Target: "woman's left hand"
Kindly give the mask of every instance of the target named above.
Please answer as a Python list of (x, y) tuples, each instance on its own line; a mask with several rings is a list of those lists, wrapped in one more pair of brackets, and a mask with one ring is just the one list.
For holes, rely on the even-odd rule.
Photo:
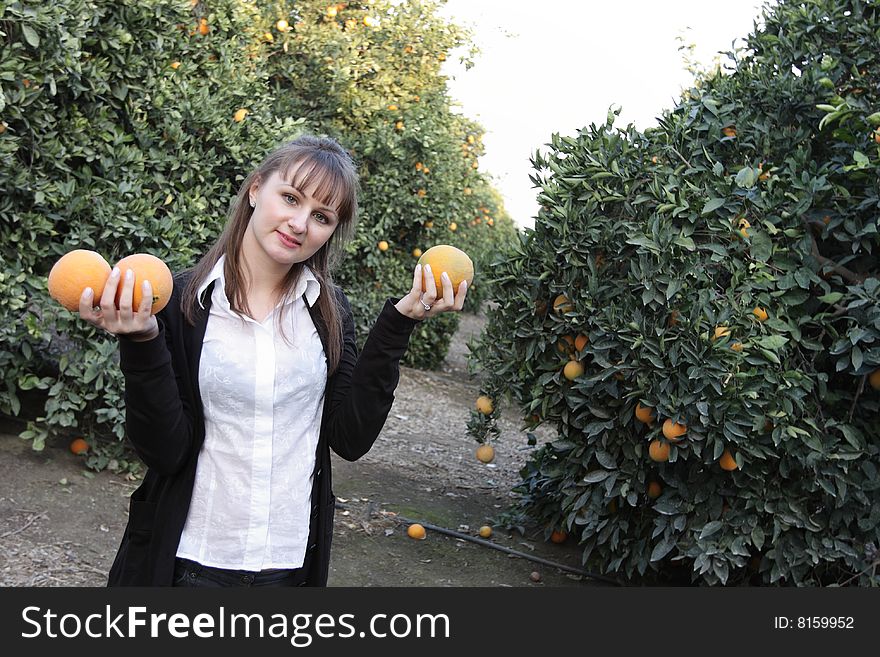
[(423, 320), (443, 312), (452, 311), (461, 311), (467, 294), (467, 281), (462, 281), (457, 292), (454, 293), (452, 283), (447, 273), (443, 272), (441, 276), (442, 290), (438, 291), (430, 265), (425, 265), (425, 281), (426, 289), (422, 290), (422, 265), (416, 265), (414, 273), (412, 289), (395, 306), (400, 313), (412, 319)]

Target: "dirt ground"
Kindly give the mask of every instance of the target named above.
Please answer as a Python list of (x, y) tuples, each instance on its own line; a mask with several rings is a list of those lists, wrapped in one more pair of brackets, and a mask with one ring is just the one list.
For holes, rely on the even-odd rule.
[[(510, 491), (530, 450), (516, 416), (503, 417), (495, 462), (485, 465), (474, 459), (475, 442), (464, 433), (469, 411), (478, 393), (478, 380), (467, 373), (467, 340), (479, 332), (484, 319), (464, 313), (459, 332), (441, 371), (425, 372), (403, 367), (396, 399), (384, 429), (371, 452), (353, 464), (334, 456), (334, 489), (338, 499), (329, 586), (491, 586), (601, 586), (592, 579), (522, 556), (512, 555), (486, 545), (429, 529), (426, 540), (416, 541), (406, 537), (406, 519), (426, 523), (472, 537), (512, 502)], [(24, 426), (16, 421), (0, 422), (0, 586), (103, 586), (126, 522), (128, 497), (138, 484), (111, 472), (92, 473), (62, 445), (50, 445), (38, 453), (16, 435)], [(547, 544), (536, 530), (523, 534), (496, 529), (489, 543), (580, 570), (580, 550), (570, 542), (562, 545)], [(541, 574), (538, 583), (529, 579), (533, 571)]]

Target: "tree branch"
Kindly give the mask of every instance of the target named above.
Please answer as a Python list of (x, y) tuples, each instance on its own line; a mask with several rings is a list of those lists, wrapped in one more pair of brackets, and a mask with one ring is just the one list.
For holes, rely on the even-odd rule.
[(864, 282), (866, 276), (858, 274), (855, 272), (820, 254), (815, 237), (812, 233), (809, 233), (811, 238), (811, 255), (823, 266), (827, 265), (831, 266), (832, 270), (841, 275), (844, 279), (853, 284), (858, 284)]
[(853, 418), (854, 413), (858, 400), (860, 396), (864, 390), (865, 385), (865, 381), (869, 375), (866, 374), (861, 377), (858, 388), (853, 400), (851, 407), (849, 411), (847, 423), (851, 423)]

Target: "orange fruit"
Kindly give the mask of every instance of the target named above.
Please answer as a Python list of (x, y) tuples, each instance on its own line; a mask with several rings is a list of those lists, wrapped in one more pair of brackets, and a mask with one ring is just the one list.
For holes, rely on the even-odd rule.
[(662, 428), (663, 435), (671, 442), (678, 442), (687, 430), (686, 424), (673, 422), (671, 419), (666, 419)]
[(409, 526), (407, 530), (407, 535), (411, 538), (418, 540), (424, 540), (426, 537), (426, 530), (421, 524), (415, 523)]
[(492, 413), (494, 409), (492, 400), (488, 396), (482, 395), (477, 398), (475, 406), (476, 406), (476, 410), (483, 414), (488, 416)]
[(414, 248), (412, 252), (413, 257), (419, 257), (423, 254), (422, 253), (421, 249), (417, 248)]
[(483, 538), (491, 538), (493, 531), (490, 526), (482, 526), (479, 530), (479, 536)]
[(451, 222), (448, 226), (449, 230), (454, 232), (457, 230), (457, 226), (456, 222)]
[(735, 137), (737, 136), (737, 132), (734, 126), (728, 126), (722, 129), (722, 131), (725, 136), (730, 137)]
[(575, 360), (571, 360), (563, 367), (563, 373), (566, 379), (572, 381), (581, 376), (585, 370), (583, 364), (580, 362)]
[[(469, 290), (474, 278), (474, 268), (472, 260), (464, 251), (449, 245), (435, 245), (423, 253), (417, 263), (423, 266), (430, 265), (433, 275), (438, 297), (442, 296), (443, 290), (441, 276), (443, 272), (447, 272), (452, 284), (453, 294), (457, 294), (461, 281), (466, 281)], [(427, 280), (423, 270), (423, 290), (427, 289)]]
[(76, 249), (65, 254), (53, 265), (48, 277), (48, 289), (50, 296), (67, 309), (73, 311), (78, 311), (80, 298), (85, 287), (91, 287), (93, 291), (93, 300), (96, 304), (101, 296), (107, 280), (111, 272), (111, 267), (101, 255), (94, 251), (83, 249)]
[(233, 118), (235, 122), (239, 122), (243, 121), (249, 112), (249, 110), (245, 108), (239, 108), (234, 114)]
[(658, 439), (654, 439), (649, 446), (649, 455), (652, 460), (656, 462), (665, 462), (669, 460), (670, 450), (669, 444), (663, 442)]
[(718, 338), (729, 336), (731, 332), (729, 328), (725, 326), (717, 326), (714, 330), (714, 334), (712, 339), (715, 340), (720, 339)]
[(873, 134), (874, 141), (879, 144), (880, 144), (880, 128), (876, 129)]
[(329, 6), (326, 10), (326, 16), (330, 18), (333, 18), (337, 16), (338, 11), (336, 6)]
[(399, 109), (397, 105), (391, 104), (386, 108), (390, 111), (396, 111)]
[(557, 343), (557, 350), (562, 354), (569, 354), (573, 352), (574, 348), (575, 341), (572, 335), (563, 335)]
[(647, 424), (652, 424), (656, 417), (656, 415), (653, 408), (648, 406), (642, 406), (638, 401), (635, 410), (635, 417), (640, 421)]
[(200, 35), (204, 36), (209, 33), (209, 28), (206, 19), (202, 18), (200, 21), (198, 28)]
[(880, 367), (872, 372), (869, 376), (869, 383), (874, 390), (880, 390)]
[(289, 22), (283, 19), (279, 19), (276, 24), (276, 29), (281, 32), (286, 32), (289, 28)]
[(759, 322), (765, 322), (768, 318), (768, 314), (766, 310), (761, 307), (755, 307), (752, 312), (754, 316), (758, 319)]
[[(135, 311), (139, 308), (142, 297), (142, 282), (147, 279), (151, 284), (153, 296), (151, 314), (156, 314), (165, 307), (170, 299), (173, 289), (173, 277), (171, 271), (162, 260), (150, 254), (139, 253), (125, 257), (116, 264), (124, 281), (125, 272), (131, 268), (134, 272), (134, 282), (132, 306)], [(115, 302), (118, 308), (120, 303), (123, 286), (121, 283), (117, 289)]]
[(554, 530), (550, 536), (550, 541), (556, 544), (560, 544), (564, 542), (567, 538), (567, 533), (563, 530)]
[(475, 452), (476, 458), (480, 461), (484, 463), (490, 463), (494, 460), (495, 454), (495, 450), (491, 445), (487, 444), (482, 444), (477, 448)]
[(735, 459), (729, 450), (725, 449), (718, 461), (722, 469), (726, 471), (732, 471), (737, 469), (737, 464)]
[(387, 241), (383, 240), (378, 242), (378, 249), (383, 252), (387, 251), (389, 247), (389, 245)]
[(670, 314), (667, 324), (670, 327), (677, 325), (679, 322), (679, 318), (680, 314), (677, 309), (673, 309)]
[(743, 348), (743, 347), (742, 343), (737, 341), (731, 344), (730, 349), (736, 352), (742, 352)]
[(80, 455), (88, 451), (89, 447), (88, 443), (82, 438), (75, 438), (69, 445), (69, 449), (72, 453), (76, 455)]
[(172, 69), (176, 70), (181, 66), (181, 62), (177, 61), (175, 61), (171, 63), (170, 66)]
[(652, 499), (656, 499), (661, 495), (662, 491), (662, 486), (656, 481), (651, 481), (648, 486), (647, 491), (647, 495)]
[(573, 306), (569, 300), (565, 295), (561, 294), (554, 298), (553, 305), (553, 310), (563, 314), (569, 312), (573, 310)]
[(433, 228), (434, 224), (435, 223), (431, 220), (425, 222), (424, 227), (428, 229)]
[(423, 165), (421, 162), (417, 162), (415, 165), (415, 167), (417, 171), (421, 171), (423, 167)]
[(575, 340), (575, 349), (580, 352), (585, 348), (589, 340), (588, 336), (584, 334), (579, 334)]

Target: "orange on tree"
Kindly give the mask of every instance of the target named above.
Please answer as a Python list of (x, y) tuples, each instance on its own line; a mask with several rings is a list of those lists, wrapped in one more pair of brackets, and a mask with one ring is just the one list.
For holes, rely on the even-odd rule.
[(714, 328), (713, 341), (723, 337), (729, 336), (731, 332), (727, 326), (718, 326)]
[(234, 113), (233, 118), (235, 122), (242, 122), (246, 117), (249, 112), (249, 110), (245, 108), (240, 108)]
[(88, 443), (84, 439), (80, 437), (73, 439), (69, 445), (69, 451), (76, 455), (80, 455), (88, 451), (89, 447)]
[(208, 25), (207, 19), (201, 18), (199, 23), (198, 30), (199, 34), (203, 36), (207, 35), (210, 29)]
[(723, 127), (722, 133), (727, 137), (735, 137), (737, 136), (737, 132), (734, 126), (728, 126), (724, 128)]
[(413, 257), (419, 257), (423, 254), (422, 253), (421, 249), (417, 248), (414, 248), (412, 252)]
[(656, 462), (666, 462), (669, 460), (670, 452), (670, 445), (658, 439), (654, 439), (649, 446), (649, 455), (652, 460)]
[(686, 424), (673, 422), (669, 417), (663, 423), (662, 431), (664, 436), (671, 442), (678, 442), (687, 430)]
[(569, 335), (563, 335), (557, 342), (557, 350), (562, 354), (570, 354), (574, 352), (575, 344), (575, 340), (573, 336)]
[(417, 171), (421, 171), (424, 165), (423, 166), (422, 162), (416, 162), (415, 167)]
[(667, 323), (667, 326), (670, 327), (677, 325), (679, 322), (679, 318), (680, 314), (677, 309), (673, 309), (670, 313)]
[(285, 32), (289, 30), (289, 25), (288, 21), (284, 19), (281, 19), (276, 22), (276, 29), (281, 32)]
[(486, 539), (491, 537), (493, 532), (492, 527), (485, 525), (479, 529), (479, 536)]
[(401, 121), (397, 121), (395, 124), (395, 128), (398, 130), (403, 130), (404, 126), (404, 123)]
[(726, 471), (732, 471), (737, 469), (737, 464), (735, 459), (729, 450), (725, 448), (725, 449), (719, 459), (718, 462), (721, 468)]
[(176, 70), (181, 66), (181, 62), (177, 61), (175, 61), (171, 63), (170, 66), (172, 69)]
[[(424, 227), (429, 229), (434, 227), (434, 222), (431, 220), (430, 220), (426, 222), (425, 221)], [(419, 190), (422, 191), (424, 190)]]
[(489, 415), (493, 412), (494, 408), (491, 398), (485, 395), (482, 395), (477, 398), (475, 406), (477, 411), (478, 411), (484, 415)]
[(90, 287), (93, 291), (93, 300), (96, 304), (103, 292), (104, 287), (111, 272), (111, 267), (101, 255), (94, 251), (83, 249), (75, 249), (62, 256), (53, 266), (48, 277), (48, 289), (50, 296), (68, 310), (77, 311), (79, 307), (79, 301), (85, 288)]
[(580, 352), (585, 348), (588, 343), (589, 339), (587, 335), (583, 334), (579, 334), (575, 339), (575, 347), (576, 351)]
[(455, 222), (451, 222), (448, 226), (449, 230), (453, 232), (455, 232), (457, 229), (457, 223)]
[(662, 491), (662, 487), (659, 482), (655, 481), (651, 481), (647, 488), (647, 495), (652, 499), (656, 499), (661, 495)]
[(750, 222), (744, 218), (741, 218), (738, 223), (738, 229), (739, 227), (738, 233), (741, 237), (746, 238), (749, 236), (748, 230), (751, 226)]
[(875, 390), (880, 390), (880, 367), (871, 373), (868, 378), (870, 386)]
[(563, 373), (566, 379), (572, 381), (584, 374), (585, 369), (581, 361), (571, 360), (563, 367)]
[(494, 460), (495, 454), (494, 446), (493, 448), (491, 444), (482, 444), (476, 449), (475, 454), (476, 458), (483, 463), (490, 463)]
[(764, 308), (760, 307), (755, 307), (751, 313), (756, 317), (759, 322), (765, 322), (768, 318), (768, 313)]
[(393, 104), (389, 104), (387, 109), (390, 111), (396, 111), (398, 110), (398, 106)]
[(426, 531), (422, 524), (414, 523), (408, 526), (407, 535), (411, 538), (418, 540), (422, 540), (426, 538)]
[(634, 414), (635, 414), (636, 419), (646, 424), (652, 424), (656, 418), (656, 414), (652, 406), (642, 406), (640, 402), (637, 403)]
[(338, 12), (336, 5), (332, 5), (327, 7), (326, 12), (326, 16), (329, 18), (334, 18), (337, 16)]
[[(151, 285), (153, 298), (152, 303), (151, 314), (155, 314), (164, 308), (170, 300), (173, 289), (173, 277), (171, 271), (163, 261), (157, 257), (146, 253), (138, 253), (123, 258), (116, 264), (123, 279), (127, 270), (131, 269), (134, 273), (134, 284), (132, 300), (132, 307), (136, 312), (140, 305), (143, 296), (142, 285), (144, 280), (148, 280)], [(117, 289), (115, 304), (119, 307), (123, 287), (121, 283)]]
[(438, 298), (443, 295), (443, 289), (441, 277), (443, 271), (447, 273), (452, 284), (453, 294), (457, 294), (461, 281), (466, 281), (469, 289), (474, 279), (474, 267), (471, 258), (463, 251), (453, 246), (441, 244), (431, 247), (420, 256), (418, 262), (423, 268), (423, 290), (427, 289), (427, 281), (423, 266), (430, 265), (433, 275)]
[(389, 246), (388, 242), (384, 240), (380, 240), (382, 241), (379, 241), (377, 246), (380, 251), (384, 252), (388, 250)]
[(556, 296), (553, 302), (553, 307), (554, 311), (558, 312), (563, 314), (571, 311), (574, 309), (573, 305), (565, 295), (561, 294)]
[(736, 352), (742, 352), (743, 348), (743, 344), (738, 341), (736, 341), (731, 344), (730, 349)]
[(559, 544), (563, 543), (567, 538), (567, 533), (563, 530), (554, 530), (550, 536), (550, 540), (552, 543)]

